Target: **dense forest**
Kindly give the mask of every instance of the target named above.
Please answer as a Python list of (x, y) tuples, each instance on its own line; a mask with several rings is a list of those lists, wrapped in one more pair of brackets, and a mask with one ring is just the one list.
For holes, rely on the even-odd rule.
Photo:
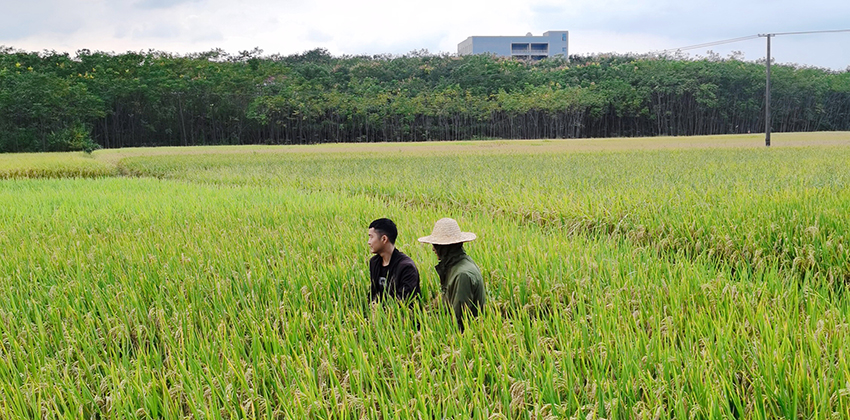
[[(423, 51), (400, 56), (333, 56), (321, 49), (289, 56), (265, 55), (258, 49), (231, 55), (220, 50), (184, 55), (153, 51), (117, 54), (80, 50), (75, 55), (46, 51), (39, 53), (0, 47), (0, 152), (71, 150), (138, 146), (403, 141), (497, 138), (559, 138), (714, 134), (764, 131), (765, 64), (714, 55), (696, 58), (619, 55), (595, 55), (527, 62), (488, 56), (433, 55)], [(850, 72), (778, 64), (772, 68), (773, 131), (850, 130)]]

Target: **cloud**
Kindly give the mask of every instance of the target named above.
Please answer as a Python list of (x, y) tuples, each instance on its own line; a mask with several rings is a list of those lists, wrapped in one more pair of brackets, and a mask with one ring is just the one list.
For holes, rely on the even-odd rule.
[(334, 39), (333, 36), (330, 35), (321, 31), (315, 30), (309, 30), (307, 36), (307, 40), (319, 43), (323, 43), (328, 42)]
[(578, 0), (568, 5), (539, 5), (535, 7), (535, 23), (545, 26), (555, 24), (565, 25), (574, 30), (591, 30), (627, 33), (641, 33), (688, 39), (708, 39), (740, 36), (764, 32), (786, 30), (823, 29), (827, 26), (849, 26), (846, 17), (850, 12), (850, 3), (835, 1), (814, 1), (804, 2), (784, 0), (766, 1), (719, 0), (711, 2), (694, 2), (665, 0), (628, 2), (617, 0), (602, 0), (598, 1)]
[(189, 38), (192, 43), (219, 42), (224, 40), (224, 35), (218, 27), (207, 25), (204, 19), (198, 16), (190, 16), (184, 21), (185, 31), (185, 35)]
[(140, 0), (134, 4), (135, 7), (143, 9), (166, 9), (171, 8), (177, 5), (188, 3), (198, 2), (202, 0)]
[(41, 33), (50, 33), (60, 36), (76, 32), (83, 27), (82, 19), (84, 12), (60, 1), (53, 0), (49, 1), (39, 0), (31, 2), (9, 2), (3, 5), (3, 11), (0, 15), (0, 44), (9, 41), (14, 41), (26, 38)]
[(180, 27), (174, 24), (164, 23), (156, 23), (154, 24), (148, 25), (135, 29), (132, 33), (132, 37), (137, 38), (151, 38), (172, 39), (181, 36), (182, 32)]
[[(651, 2), (645, 1), (628, 2), (616, 0), (575, 0), (568, 5), (543, 3), (533, 6), (537, 26), (553, 29), (560, 27), (571, 31), (570, 49), (574, 53), (613, 52), (646, 52), (669, 49), (769, 32), (799, 31), (850, 28), (846, 19), (850, 12), (850, 2), (820, 1), (801, 2), (785, 0), (767, 1), (721, 0), (710, 2), (696, 2), (663, 0)], [(844, 70), (850, 62), (850, 51), (846, 47), (835, 49), (835, 45), (850, 42), (850, 33), (832, 35), (818, 39), (812, 36), (806, 40), (804, 36), (775, 39), (774, 43), (785, 43), (773, 55), (777, 62), (790, 63), (804, 63)], [(734, 51), (743, 51), (747, 59), (753, 60), (765, 57), (765, 41), (756, 39), (748, 41), (690, 51), (691, 55), (704, 55), (710, 49), (726, 57)]]
[[(260, 46), (267, 54), (291, 54), (322, 47), (334, 54), (399, 54), (421, 49), (455, 53), (459, 42), (472, 35), (520, 35), (529, 32), (539, 34), (547, 30), (570, 30), (570, 52), (649, 52), (765, 32), (847, 28), (846, 16), (850, 16), (850, 2), (819, 0), (804, 2), (785, 0), (717, 0), (710, 2), (659, 0), (533, 0), (518, 2), (503, 0), (433, 0), (427, 4), (386, 0), (315, 0), (310, 2), (291, 0), (34, 0), (9, 3), (0, 17), (0, 44), (32, 50), (53, 49), (72, 51), (83, 49), (117, 51), (157, 49), (181, 54), (220, 48), (232, 53)], [(843, 69), (850, 63), (850, 50), (842, 46), (850, 41), (850, 34), (838, 34), (822, 38), (776, 39), (777, 59)], [(755, 41), (713, 48), (724, 56), (733, 50), (743, 50), (749, 60), (764, 56), (763, 42)]]

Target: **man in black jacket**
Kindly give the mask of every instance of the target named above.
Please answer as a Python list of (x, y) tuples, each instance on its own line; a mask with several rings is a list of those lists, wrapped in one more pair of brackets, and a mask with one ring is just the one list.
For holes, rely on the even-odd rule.
[(420, 299), (420, 281), (418, 271), (414, 263), (410, 258), (395, 247), (395, 243), (398, 233), (396, 226), (390, 219), (382, 218), (374, 221), (369, 225), (368, 236), (368, 244), (371, 252), (376, 255), (369, 260), (371, 283), (371, 302), (381, 300), (386, 296), (390, 296), (400, 300), (412, 306), (414, 300)]

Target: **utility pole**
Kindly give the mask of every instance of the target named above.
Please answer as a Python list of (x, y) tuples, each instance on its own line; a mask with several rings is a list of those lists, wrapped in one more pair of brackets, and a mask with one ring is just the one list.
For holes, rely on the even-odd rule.
[(660, 52), (663, 53), (674, 51), (681, 51), (708, 47), (753, 39), (759, 37), (763, 37), (767, 38), (766, 71), (765, 113), (765, 146), (770, 147), (771, 127), (771, 102), (770, 98), (771, 74), (771, 38), (780, 35), (796, 35), (813, 34), (836, 33), (849, 33), (850, 29), (840, 29), (838, 30), (828, 30), (808, 31), (792, 32), (768, 33), (724, 40), (701, 44), (693, 45), (676, 49), (664, 50)]
[(832, 30), (810, 31), (775, 33), (758, 34), (758, 37), (764, 37), (767, 39), (766, 64), (766, 77), (765, 108), (765, 146), (770, 147), (771, 127), (771, 103), (770, 99), (771, 73), (771, 38), (780, 35), (795, 35), (814, 34), (831, 33), (850, 32), (850, 29), (842, 29), (840, 30)]
[(771, 70), (771, 37), (775, 37), (775, 34), (759, 34), (759, 37), (766, 37), (767, 41), (766, 64), (766, 80), (765, 103), (765, 146), (769, 148), (771, 139), (771, 102), (770, 98)]
[(770, 86), (771, 82), (771, 53), (770, 49), (771, 45), (771, 37), (775, 36), (771, 34), (767, 34), (766, 38), (767, 40), (766, 69), (766, 91), (765, 114), (765, 146), (770, 147), (771, 127), (771, 90)]

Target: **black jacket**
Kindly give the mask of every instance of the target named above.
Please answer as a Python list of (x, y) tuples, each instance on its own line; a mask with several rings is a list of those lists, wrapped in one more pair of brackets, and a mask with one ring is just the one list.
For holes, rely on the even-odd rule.
[(372, 301), (383, 299), (386, 295), (411, 303), (420, 296), (420, 280), (418, 271), (412, 259), (397, 249), (395, 249), (391, 257), (388, 268), (388, 272), (385, 287), (379, 281), (382, 259), (380, 255), (376, 255), (371, 258), (369, 263), (371, 280), (371, 292), (370, 296)]

